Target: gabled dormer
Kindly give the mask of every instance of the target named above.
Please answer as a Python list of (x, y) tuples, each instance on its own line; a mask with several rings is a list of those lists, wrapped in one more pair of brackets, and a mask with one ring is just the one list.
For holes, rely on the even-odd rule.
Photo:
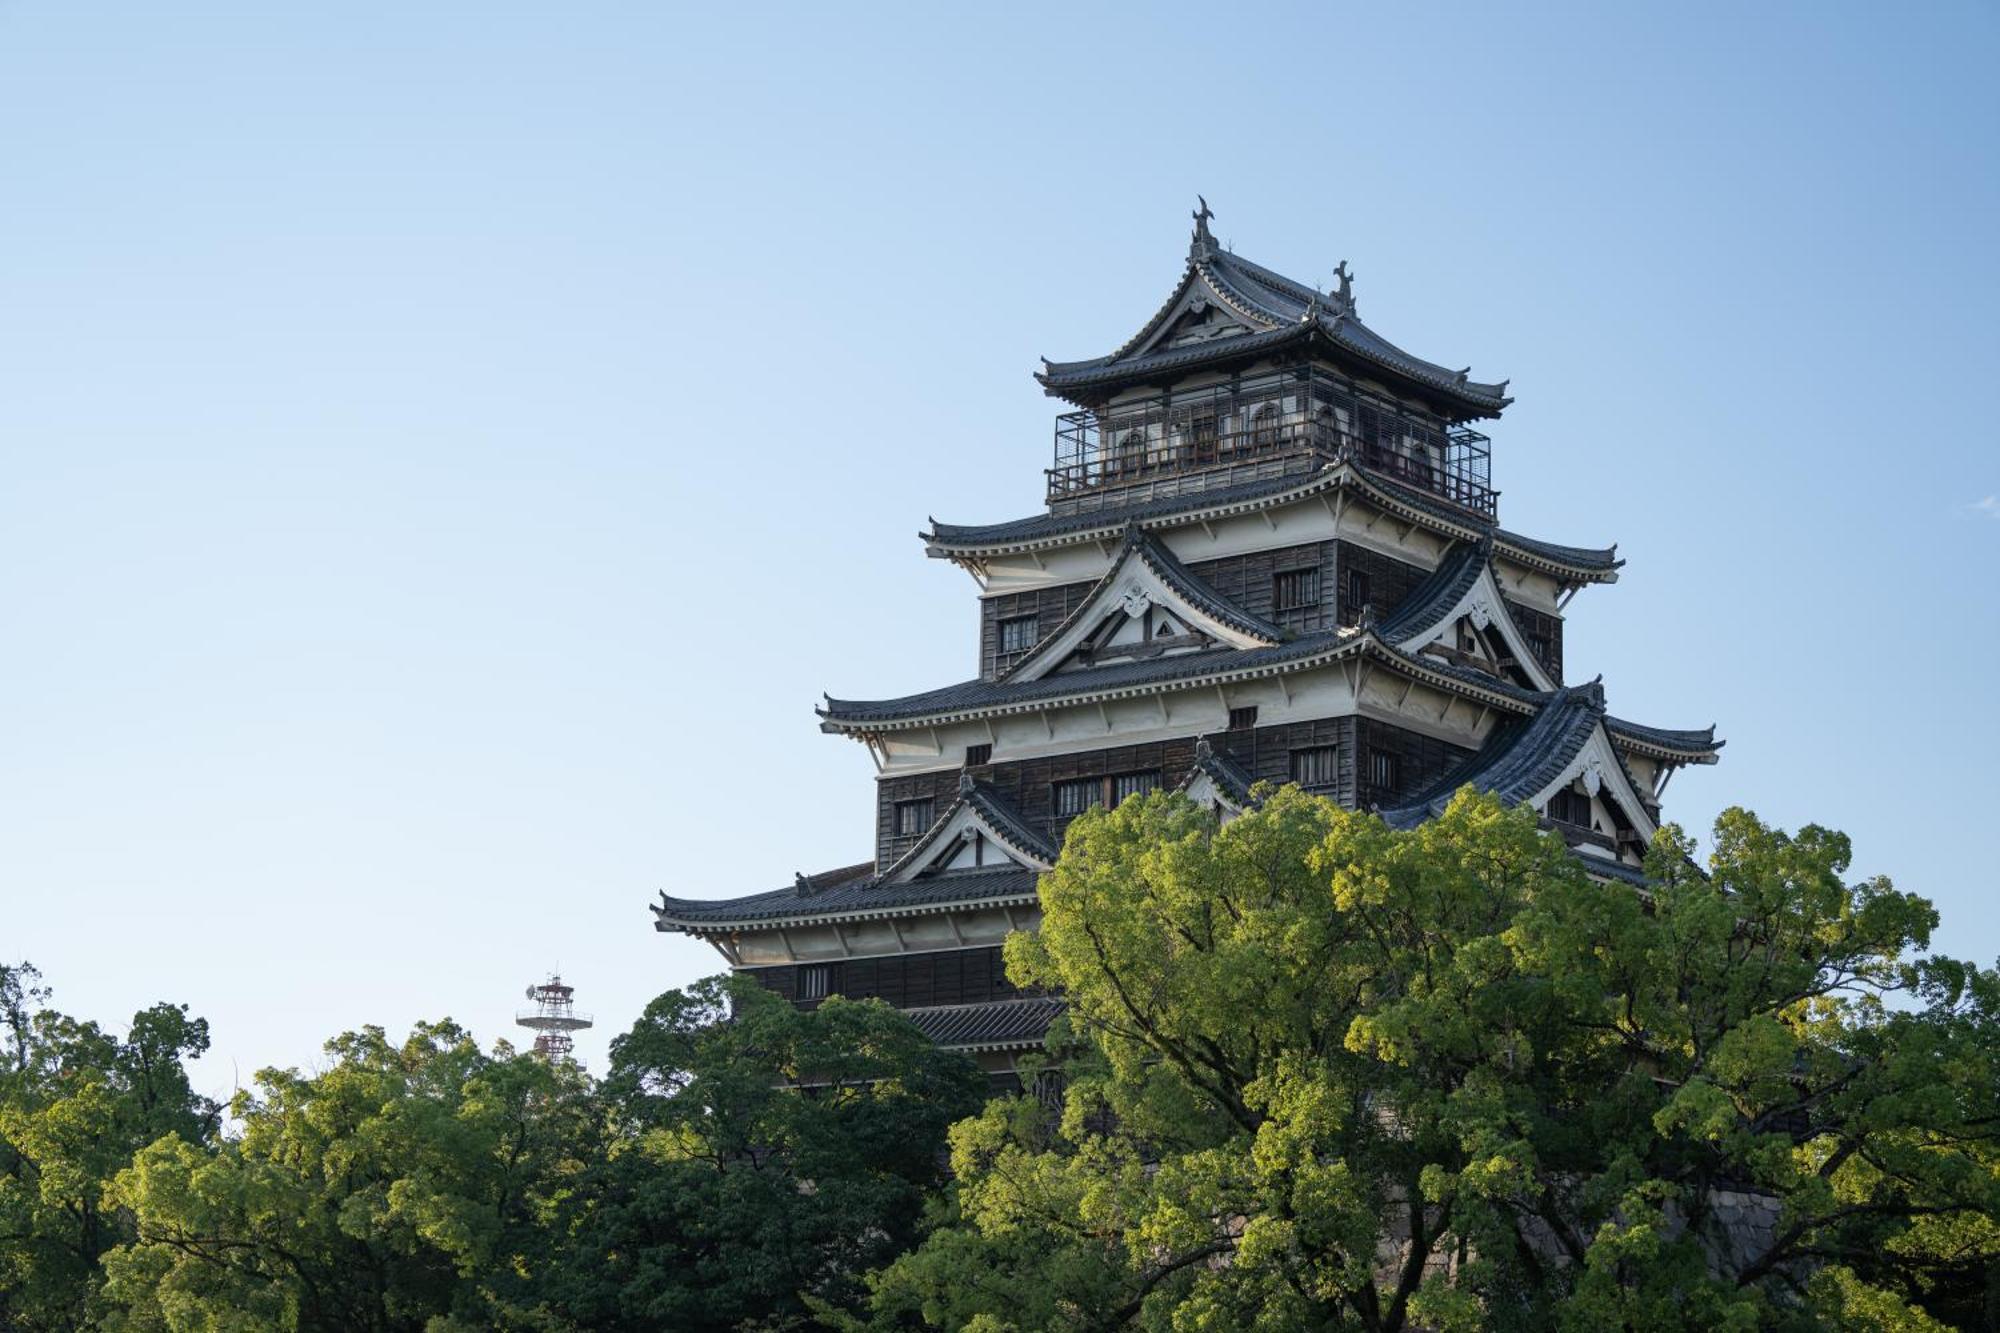
[(1136, 525), (1129, 525), (1111, 566), (1074, 611), (1036, 647), (1001, 675), (1001, 680), (1027, 682), (1058, 673), (1226, 647), (1240, 649), (1274, 646), (1287, 638), (1282, 628), (1230, 605), (1176, 560), (1163, 544)]
[(1376, 626), (1382, 637), (1405, 652), (1450, 662), (1537, 692), (1552, 691), (1559, 685), (1512, 614), (1501, 592), (1493, 561), (1493, 544), (1490, 537), (1454, 546), (1434, 571)]
[(924, 835), (880, 876), (883, 884), (899, 884), (945, 874), (1013, 868), (1043, 871), (1053, 866), (1059, 850), (1018, 815), (997, 793), (973, 779), (969, 773), (961, 773), (957, 797)]

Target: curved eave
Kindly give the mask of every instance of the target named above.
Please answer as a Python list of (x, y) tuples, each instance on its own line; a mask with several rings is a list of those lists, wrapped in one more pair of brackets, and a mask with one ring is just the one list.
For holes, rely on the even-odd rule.
[[(1191, 496), (1187, 508), (1156, 510), (1142, 515), (1151, 531), (1209, 523), (1240, 515), (1261, 513), (1318, 497), (1331, 490), (1352, 485), (1381, 508), (1437, 534), (1468, 541), (1490, 536), (1498, 556), (1513, 564), (1576, 585), (1616, 582), (1623, 562), (1612, 548), (1580, 548), (1536, 541), (1430, 505), (1348, 463), (1332, 463), (1295, 484), (1278, 488), (1256, 487), (1254, 493), (1233, 498), (1225, 491), (1203, 504), (1201, 495)], [(984, 526), (939, 524), (918, 535), (930, 557), (963, 561), (1033, 553), (1104, 542), (1119, 535), (1134, 519), (1128, 510), (1104, 510), (1096, 521), (1018, 536), (988, 537), (987, 532), (1010, 524)]]
[(1719, 752), (1727, 742), (1713, 738), (1713, 729), (1680, 731), (1648, 727), (1607, 716), (1605, 722), (1607, 734), (1617, 747), (1635, 756), (1666, 763), (1683, 764), (1716, 764), (1719, 760)]
[[(949, 724), (1186, 691), (1316, 669), (1352, 658), (1378, 662), (1417, 680), (1476, 702), (1513, 712), (1533, 712), (1537, 693), (1443, 665), (1432, 666), (1386, 643), (1371, 631), (1338, 635), (1295, 655), (1278, 650), (1245, 650), (1278, 655), (1242, 665), (1219, 662), (1215, 669), (1095, 688), (1082, 681), (1073, 692), (1041, 694), (1020, 699), (1001, 698), (930, 710), (919, 708), (907, 714), (875, 716), (840, 715), (841, 706), (853, 710), (872, 705), (865, 701), (832, 701), (820, 711), (822, 731), (862, 738)], [(874, 708), (889, 709), (896, 701), (880, 701)], [(1308, 640), (1287, 647), (1304, 647)]]
[(1081, 407), (1096, 407), (1127, 385), (1155, 383), (1203, 370), (1227, 368), (1295, 348), (1343, 361), (1407, 395), (1437, 403), (1453, 421), (1497, 418), (1514, 400), (1506, 395), (1490, 396), (1446, 376), (1430, 377), (1370, 344), (1392, 345), (1368, 329), (1364, 339), (1341, 336), (1340, 324), (1298, 322), (1257, 332), (1218, 338), (1171, 350), (1116, 360), (1104, 359), (1068, 363), (1048, 362), (1034, 377), (1047, 394)]
[(656, 930), (665, 933), (680, 933), (701, 937), (812, 926), (942, 914), (972, 908), (1030, 906), (1039, 903), (1038, 893), (1032, 891), (949, 900), (820, 913), (801, 912), (794, 915), (725, 919), (698, 916), (688, 917), (674, 915), (674, 908), (691, 909), (715, 905), (663, 897), (661, 905), (652, 908), (656, 918)]

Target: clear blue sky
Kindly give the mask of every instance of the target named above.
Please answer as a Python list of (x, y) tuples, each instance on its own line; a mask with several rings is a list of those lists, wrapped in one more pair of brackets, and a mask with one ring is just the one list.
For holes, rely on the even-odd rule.
[(1177, 276), (1197, 190), (1240, 253), (1322, 283), (1345, 257), (1370, 323), (1421, 355), (1512, 381), (1519, 402), (1491, 432), (1507, 524), (1556, 541), (1621, 544), (1627, 574), (1571, 604), (1571, 675), (1603, 674), (1618, 713), (1662, 725), (1721, 724), (1726, 762), (1677, 779), (1668, 812), (1698, 830), (1726, 803), (1851, 831), (1858, 872), (1886, 871), (1942, 905), (1941, 948), (1991, 961), (2000, 950), (1990, 846), (2000, 745), (2000, 465), (1987, 394), (2000, 361), (2000, 20), (1991, 6), (1114, 6), (108, 5), (0, 2), (0, 955), (38, 961), (68, 1008), (115, 1022), (154, 999), (186, 1000), (215, 1024), (206, 1088), (269, 1063), (308, 1064), (339, 1029), (447, 1014), (497, 1038), (526, 984), (559, 963), (600, 1018), (590, 1057), (656, 993), (718, 966), (706, 948), (650, 929), (653, 894), (740, 895), (868, 855), (872, 768), (861, 748), (815, 731), (817, 694), (889, 695), (961, 679), (975, 668), (973, 584), (914, 540), (926, 516), (981, 522), (1032, 512), (1056, 409), (1028, 378), (1037, 358), (1100, 355), (1150, 314)]

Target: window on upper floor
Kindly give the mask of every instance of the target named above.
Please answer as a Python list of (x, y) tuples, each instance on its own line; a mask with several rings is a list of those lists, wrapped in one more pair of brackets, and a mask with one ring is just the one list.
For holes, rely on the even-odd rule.
[(1395, 793), (1401, 789), (1400, 757), (1396, 752), (1376, 749), (1370, 751), (1368, 769), (1371, 787), (1379, 794)]
[(897, 837), (918, 836), (928, 831), (934, 819), (934, 802), (931, 797), (897, 802), (895, 806), (895, 825)]
[(831, 964), (802, 964), (798, 971), (798, 1000), (811, 1001), (823, 1000), (830, 994), (831, 980)]
[(1370, 605), (1370, 594), (1369, 577), (1366, 571), (1358, 568), (1350, 568), (1346, 571), (1343, 595), (1342, 618), (1348, 624), (1358, 623), (1362, 609)]
[(987, 743), (966, 746), (965, 762), (967, 766), (975, 766), (984, 765), (990, 762), (992, 753), (992, 745)]
[(1071, 817), (1079, 814), (1101, 801), (1103, 782), (1098, 777), (1058, 781), (1053, 786), (1053, 802), (1054, 812), (1057, 817)]
[(1258, 714), (1257, 705), (1229, 708), (1227, 726), (1229, 730), (1242, 730), (1254, 728), (1257, 724)]
[(1290, 779), (1303, 789), (1321, 791), (1332, 789), (1337, 784), (1337, 747), (1329, 745), (1297, 749), (1290, 751)]
[(1111, 787), (1110, 802), (1114, 807), (1129, 796), (1142, 795), (1157, 789), (1160, 785), (1160, 774), (1156, 771), (1115, 775), (1110, 781)]
[(1583, 828), (1592, 828), (1591, 800), (1587, 795), (1570, 787), (1552, 794), (1547, 806), (1548, 817), (1553, 821)]
[(1250, 433), (1252, 448), (1262, 451), (1277, 447), (1280, 435), (1280, 413), (1277, 404), (1267, 402), (1258, 407), (1251, 416)]
[(1161, 775), (1157, 769), (1106, 776), (1071, 779), (1055, 782), (1052, 789), (1054, 814), (1058, 818), (1073, 817), (1096, 805), (1114, 807), (1128, 797), (1157, 790), (1161, 785)]
[(1035, 645), (1038, 635), (1038, 617), (1033, 615), (1004, 618), (999, 623), (999, 653), (1010, 654), (1026, 652)]
[(1319, 599), (1319, 570), (1315, 568), (1281, 571), (1275, 574), (1273, 580), (1273, 607), (1278, 612), (1302, 610), (1317, 606)]

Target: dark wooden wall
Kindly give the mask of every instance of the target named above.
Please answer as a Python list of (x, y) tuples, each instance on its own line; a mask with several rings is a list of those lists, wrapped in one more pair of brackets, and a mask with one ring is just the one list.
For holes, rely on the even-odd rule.
[[(1352, 805), (1360, 810), (1394, 805), (1430, 787), (1475, 752), (1425, 735), (1366, 718), (1356, 719), (1357, 780)], [(1380, 750), (1397, 755), (1398, 782), (1394, 788), (1378, 788), (1372, 781), (1371, 754)]]
[[(1290, 546), (1223, 559), (1191, 563), (1188, 568), (1224, 599), (1251, 614), (1270, 619), (1295, 632), (1311, 632), (1357, 623), (1361, 607), (1348, 597), (1347, 572), (1356, 568), (1368, 575), (1368, 599), (1378, 619), (1386, 618), (1430, 571), (1344, 540)], [(992, 680), (1026, 654), (999, 652), (999, 622), (1004, 619), (1035, 614), (1039, 639), (1048, 637), (1081, 603), (1095, 582), (1081, 582), (981, 600), (980, 676)], [(1548, 643), (1542, 664), (1560, 681), (1562, 674), (1562, 619), (1508, 600), (1508, 605), (1522, 631)], [(1277, 612), (1272, 601), (1276, 574), (1310, 568), (1320, 570), (1318, 604)]]
[(1368, 575), (1367, 604), (1372, 607), (1377, 620), (1385, 619), (1431, 572), (1350, 542), (1338, 542), (1337, 564), (1340, 576), (1337, 592), (1339, 624), (1357, 624), (1362, 607), (1350, 600), (1347, 587), (1348, 571), (1358, 569)]
[(1559, 685), (1563, 679), (1563, 622), (1561, 617), (1538, 611), (1508, 599), (1506, 603), (1509, 613), (1524, 635), (1529, 636), (1532, 645), (1538, 636), (1548, 651), (1537, 651), (1537, 657)]
[(829, 992), (857, 999), (874, 997), (900, 1009), (976, 1003), (1012, 998), (1024, 994), (1006, 978), (998, 946), (833, 961), (822, 964), (791, 965), (742, 969), (744, 973), (782, 997), (806, 1008), (818, 1002), (800, 1000), (798, 976), (801, 966), (823, 966), (830, 969)]
[(1004, 654), (999, 651), (999, 624), (1001, 620), (1027, 615), (1036, 615), (1038, 641), (1053, 632), (1082, 601), (1093, 586), (1094, 582), (1081, 582), (982, 599), (980, 605), (981, 622), (979, 671), (982, 678), (993, 679), (1027, 653), (1023, 652)]
[[(1473, 752), (1395, 726), (1348, 716), (1214, 733), (1210, 742), (1231, 755), (1255, 781), (1289, 782), (1292, 750), (1325, 745), (1336, 746), (1337, 785), (1322, 793), (1353, 809), (1392, 803), (1427, 786)], [(1070, 820), (1054, 815), (1053, 785), (1069, 779), (1157, 771), (1165, 788), (1177, 786), (1193, 767), (1195, 741), (1187, 738), (1147, 744), (1116, 746), (1032, 760), (981, 765), (972, 769), (973, 775), (992, 787), (1035, 827), (1059, 845)], [(940, 816), (957, 796), (958, 769), (904, 777), (878, 779), (878, 862), (886, 867), (918, 839), (895, 836), (895, 803), (927, 796)], [(1397, 753), (1401, 791), (1379, 791), (1369, 782), (1366, 755), (1373, 748)]]
[[(1188, 565), (1189, 570), (1227, 601), (1252, 614), (1267, 618), (1294, 631), (1307, 632), (1334, 627), (1337, 623), (1336, 542), (1303, 544)], [(1038, 618), (1038, 638), (1047, 638), (1096, 586), (1093, 580), (981, 600), (980, 672), (983, 678), (993, 679), (1025, 654), (1005, 654), (999, 651), (999, 621), (1032, 613)], [(1279, 573), (1312, 568), (1320, 569), (1318, 604), (1276, 612), (1273, 600), (1275, 576)]]

